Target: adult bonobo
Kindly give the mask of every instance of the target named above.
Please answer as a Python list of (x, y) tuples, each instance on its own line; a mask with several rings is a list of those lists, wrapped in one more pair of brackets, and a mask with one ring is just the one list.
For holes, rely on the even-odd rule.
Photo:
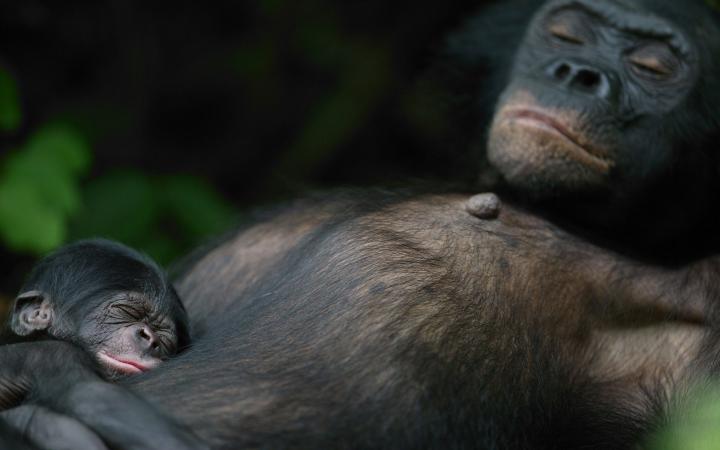
[[(712, 376), (720, 351), (716, 337), (719, 260), (706, 260), (684, 270), (659, 269), (637, 264), (576, 239), (546, 222), (506, 205), (496, 220), (481, 220), (467, 213), (467, 197), (454, 195), (404, 196), (365, 193), (298, 203), (250, 226), (199, 257), (177, 285), (197, 332), (189, 349), (149, 372), (119, 381), (161, 411), (187, 426), (213, 448), (458, 448), (509, 449), (636, 448), (648, 431), (663, 421), (667, 406), (681, 401), (689, 383)], [(76, 413), (97, 407), (92, 394), (73, 397), (75, 403), (61, 411), (91, 427), (114, 423), (113, 416), (132, 414), (132, 409), (107, 409), (90, 417)], [(126, 435), (154, 435), (140, 423)], [(36, 398), (36, 403), (53, 405), (52, 399)], [(154, 448), (135, 443), (128, 448)]]
[[(449, 60), (456, 76), (454, 88), (472, 93), (482, 85), (487, 90), (486, 65), (493, 64), (504, 87), (494, 86), (489, 89), (501, 92), (487, 139), (487, 158), (504, 180), (503, 188), (586, 228), (646, 248), (671, 238), (708, 248), (720, 223), (717, 208), (712, 207), (720, 191), (720, 17), (704, 0), (552, 0), (544, 2), (502, 2), (495, 13), (486, 13), (473, 20), (450, 40)], [(477, 130), (476, 144), (485, 148), (485, 121), (474, 115), (478, 122), (468, 124)], [(483, 98), (472, 107), (495, 101)], [(511, 62), (507, 49), (517, 49)], [(675, 254), (680, 250), (676, 244), (668, 252)], [(527, 27), (521, 34), (518, 26)]]

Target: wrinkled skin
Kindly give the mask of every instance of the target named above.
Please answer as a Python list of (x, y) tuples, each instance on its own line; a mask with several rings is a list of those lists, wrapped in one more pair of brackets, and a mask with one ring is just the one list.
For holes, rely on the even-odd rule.
[(99, 305), (98, 311), (92, 313), (89, 320), (85, 320), (79, 328), (77, 342), (94, 354), (109, 377), (113, 378), (124, 375), (138, 374), (155, 368), (177, 352), (178, 342), (175, 323), (169, 315), (160, 310), (157, 303), (150, 300), (145, 295), (136, 293), (123, 293), (110, 299), (106, 303)]

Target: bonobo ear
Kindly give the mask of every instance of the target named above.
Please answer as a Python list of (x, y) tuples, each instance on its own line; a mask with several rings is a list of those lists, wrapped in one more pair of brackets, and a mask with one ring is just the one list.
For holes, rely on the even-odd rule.
[(20, 336), (26, 336), (36, 331), (47, 330), (52, 323), (53, 315), (53, 308), (48, 295), (40, 291), (28, 291), (21, 294), (15, 299), (11, 321), (11, 328), (14, 333)]

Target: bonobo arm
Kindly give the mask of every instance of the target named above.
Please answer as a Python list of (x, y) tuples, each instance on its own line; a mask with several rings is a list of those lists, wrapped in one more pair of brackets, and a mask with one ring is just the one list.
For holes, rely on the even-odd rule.
[[(113, 448), (135, 450), (163, 448), (184, 449), (203, 449), (207, 447), (196, 437), (178, 424), (163, 415), (133, 393), (122, 387), (103, 381), (95, 371), (93, 361), (82, 349), (66, 342), (56, 341), (40, 341), (0, 346), (0, 397), (3, 405), (13, 405), (23, 401), (32, 404), (39, 404), (77, 420), (88, 427)], [(43, 427), (48, 428), (53, 421), (64, 420), (60, 415), (56, 419), (46, 414), (32, 416), (20, 426), (21, 430)], [(64, 424), (54, 423), (57, 428), (62, 429)], [(40, 421), (41, 425), (33, 424), (33, 421)], [(88, 444), (85, 448), (93, 448)]]
[(2, 420), (0, 420), (0, 448), (4, 449), (23, 450), (46, 450), (44, 449), (40, 449), (24, 439), (22, 435), (17, 431), (17, 427), (10, 423)]
[[(74, 419), (59, 414), (37, 405), (22, 405), (22, 406), (0, 413), (0, 417), (4, 420), (4, 429), (0, 429), (0, 444), (4, 444), (4, 440), (16, 435), (18, 440), (25, 438), (32, 446), (27, 448), (36, 448), (42, 450), (108, 450), (106, 446), (98, 436), (84, 425)], [(0, 446), (0, 448), (20, 449), (25, 448), (14, 445)], [(22, 437), (18, 431), (22, 430)]]

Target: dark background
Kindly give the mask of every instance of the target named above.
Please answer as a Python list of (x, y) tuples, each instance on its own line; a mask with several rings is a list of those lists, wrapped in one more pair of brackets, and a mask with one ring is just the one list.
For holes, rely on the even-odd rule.
[[(403, 184), (411, 178), (452, 180), (459, 160), (445, 137), (449, 127), (437, 107), (438, 95), (422, 80), (448, 32), (482, 5), (483, 1), (345, 1), (329, 0), (230, 2), (127, 1), (123, 0), (68, 2), (1, 0), (0, 5), (0, 68), (14, 83), (20, 119), (0, 132), (0, 176), (33, 182), (51, 178), (36, 169), (46, 163), (49, 174), (59, 166), (48, 154), (36, 157), (25, 172), (15, 171), (11, 158), (44, 153), (29, 143), (44, 127), (58, 126), (83, 140), (77, 151), (90, 156), (83, 169), (60, 176), (69, 191), (68, 207), (57, 212), (57, 187), (45, 188), (45, 206), (57, 220), (53, 233), (43, 229), (43, 220), (20, 242), (0, 236), (0, 297), (8, 301), (35, 259), (61, 242), (96, 234), (119, 239), (167, 263), (208, 237), (242, 220), (245, 211), (314, 189), (351, 185)], [(45, 214), (42, 208), (21, 214), (22, 196), (7, 195), (5, 213), (30, 226), (32, 213)], [(7, 219), (7, 235), (25, 228)]]
[[(454, 181), (467, 163), (468, 149), (453, 147), (452, 122), (442, 111), (444, 98), (425, 80), (447, 33), (489, 1), (385, 0), (266, 0), (233, 2), (93, 0), (78, 1), (0, 0), (0, 317), (35, 260), (62, 243), (88, 236), (104, 236), (120, 240), (168, 264), (205, 240), (246, 219), (249, 210), (314, 190), (339, 186), (404, 185), (417, 179)], [(708, 405), (688, 426), (660, 436), (656, 449), (715, 448), (718, 441), (716, 421), (720, 395), (703, 393)]]

